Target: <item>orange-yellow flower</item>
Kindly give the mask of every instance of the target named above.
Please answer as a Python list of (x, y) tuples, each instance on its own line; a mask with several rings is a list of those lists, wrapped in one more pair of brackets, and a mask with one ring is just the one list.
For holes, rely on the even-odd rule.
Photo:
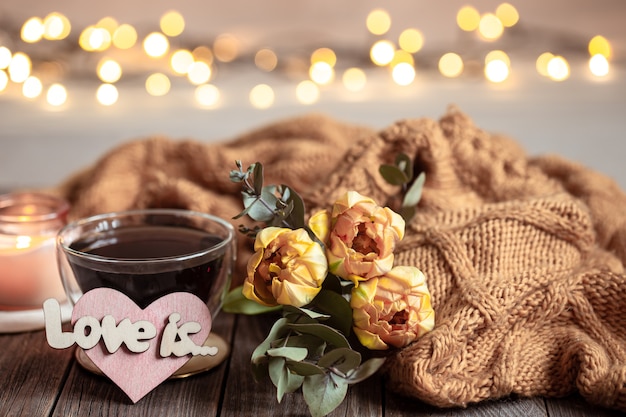
[(310, 303), (319, 292), (327, 273), (327, 261), (322, 247), (311, 239), (304, 229), (293, 230), (288, 228), (266, 227), (257, 234), (254, 246), (255, 252), (248, 261), (247, 270), (247, 277), (243, 285), (243, 295), (247, 298), (266, 306), (289, 305), (300, 307)]
[(384, 350), (392, 346), (398, 348), (406, 346), (430, 330), (434, 327), (434, 312), (431, 305), (430, 294), (426, 284), (424, 274), (417, 268), (409, 266), (396, 266), (384, 276), (363, 282), (352, 290), (351, 305), (353, 312), (353, 321), (354, 331), (360, 342), (366, 347), (373, 350)]
[(362, 281), (385, 274), (393, 267), (395, 245), (404, 235), (405, 222), (400, 215), (386, 207), (380, 207), (370, 198), (351, 190), (335, 203), (332, 210), (330, 230), (327, 243), (327, 254), (330, 271), (342, 278), (351, 280), (357, 284)]

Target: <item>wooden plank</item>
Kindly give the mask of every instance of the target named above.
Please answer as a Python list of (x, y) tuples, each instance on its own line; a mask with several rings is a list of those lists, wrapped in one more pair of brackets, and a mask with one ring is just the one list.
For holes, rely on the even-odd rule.
[[(64, 417), (92, 415), (118, 417), (135, 416), (168, 417), (200, 415), (212, 416), (218, 415), (223, 383), (227, 367), (228, 360), (216, 368), (204, 373), (181, 379), (169, 380), (157, 387), (134, 405), (121, 390), (106, 378), (92, 374), (75, 363), (71, 370), (68, 381), (62, 392), (53, 416)], [(231, 342), (234, 316), (222, 313), (215, 320), (213, 331), (224, 338), (229, 345)]]
[(420, 417), (424, 416), (433, 417), (515, 417), (523, 416), (528, 417), (547, 417), (548, 415), (543, 399), (539, 398), (512, 398), (496, 401), (485, 401), (481, 403), (471, 405), (466, 408), (440, 408), (412, 399), (392, 393), (388, 393), (385, 405), (385, 417), (399, 417), (410, 416)]
[(575, 395), (557, 399), (546, 399), (546, 406), (550, 417), (583, 417), (587, 416), (602, 417), (613, 417), (624, 416), (624, 413), (616, 410), (612, 410), (593, 405), (588, 403), (579, 395)]
[[(233, 351), (225, 393), (221, 417), (257, 416), (255, 417), (304, 416), (309, 415), (308, 408), (300, 391), (285, 396), (280, 404), (277, 402), (276, 391), (269, 378), (259, 382), (255, 382), (251, 373), (250, 358), (255, 347), (264, 340), (267, 335), (275, 317), (261, 317), (239, 316)], [(379, 378), (374, 378), (370, 381), (351, 387), (344, 402), (328, 416), (357, 416), (362, 417), (383, 415), (382, 404), (382, 390)]]
[(72, 358), (71, 351), (54, 350), (47, 345), (44, 331), (37, 331), (28, 333), (0, 335), (0, 400), (0, 416), (46, 416), (51, 413), (61, 387), (64, 383)]

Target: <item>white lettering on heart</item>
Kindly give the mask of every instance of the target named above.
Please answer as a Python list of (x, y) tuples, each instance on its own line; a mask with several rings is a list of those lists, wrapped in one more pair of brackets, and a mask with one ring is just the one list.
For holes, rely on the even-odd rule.
[[(61, 315), (59, 302), (55, 299), (48, 299), (43, 304), (46, 335), (49, 346), (58, 349), (64, 349), (76, 344), (84, 349), (91, 349), (102, 339), (109, 353), (115, 353), (124, 343), (130, 352), (137, 353), (142, 353), (148, 350), (150, 346), (149, 340), (153, 339), (157, 334), (157, 330), (154, 324), (146, 320), (140, 320), (133, 322), (126, 317), (117, 324), (114, 316), (110, 314), (103, 317), (101, 321), (91, 316), (83, 316), (76, 321), (72, 332), (64, 332), (62, 328)], [(181, 318), (179, 313), (174, 312), (169, 315), (167, 324), (164, 329), (159, 350), (161, 357), (175, 356), (180, 357), (191, 355), (214, 356), (219, 352), (216, 346), (198, 346), (188, 335), (200, 332), (202, 328), (200, 323), (192, 321), (177, 325)]]

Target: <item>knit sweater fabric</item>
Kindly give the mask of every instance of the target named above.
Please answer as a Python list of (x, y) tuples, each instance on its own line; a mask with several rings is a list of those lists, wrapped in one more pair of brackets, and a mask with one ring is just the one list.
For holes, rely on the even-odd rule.
[[(93, 165), (65, 180), (54, 191), (72, 202), (71, 218), (127, 209), (163, 207), (192, 209), (230, 219), (242, 210), (239, 185), (230, 182), (228, 174), (238, 159), (246, 165), (259, 161), (264, 164), (267, 184), (289, 184), (301, 194), (309, 212), (328, 207), (342, 194), (352, 189), (394, 209), (402, 195), (399, 187), (387, 184), (377, 171), (381, 163), (391, 163), (400, 151), (412, 157), (415, 169), (426, 173), (426, 182), (416, 216), (406, 226), (406, 234), (396, 249), (396, 265), (414, 265), (425, 273), (436, 317), (436, 328), (407, 347), (391, 352), (384, 369), (390, 389), (441, 407), (453, 407), (511, 395), (556, 397), (578, 392), (591, 403), (626, 411), (626, 278), (626, 195), (612, 179), (559, 156), (529, 157), (515, 140), (481, 130), (461, 111), (452, 107), (440, 120), (422, 119), (401, 120), (380, 131), (315, 114), (279, 121), (223, 142), (203, 143), (196, 140), (174, 140), (162, 137), (132, 141), (111, 150)], [(239, 282), (243, 277), (250, 243), (244, 238), (239, 239)]]

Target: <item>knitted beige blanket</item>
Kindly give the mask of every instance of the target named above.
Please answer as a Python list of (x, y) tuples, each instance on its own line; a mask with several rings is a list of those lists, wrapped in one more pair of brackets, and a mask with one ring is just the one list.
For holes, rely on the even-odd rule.
[[(69, 179), (56, 190), (71, 201), (73, 218), (104, 212), (145, 207), (180, 207), (207, 212), (229, 219), (242, 210), (239, 187), (229, 181), (228, 173), (239, 158), (246, 166), (258, 160), (266, 167), (266, 183), (287, 183), (301, 192), (309, 210), (328, 207), (341, 194), (350, 189), (372, 197), (381, 205), (392, 204), (400, 189), (386, 183), (378, 173), (380, 163), (391, 163), (399, 151), (408, 154), (428, 178), (419, 209), (397, 251), (397, 264), (415, 265), (425, 272), (438, 322), (433, 331), (392, 356), (385, 369), (391, 389), (441, 407), (460, 406), (513, 393), (525, 396), (561, 396), (578, 391), (590, 402), (626, 411), (626, 273), (626, 196), (611, 179), (557, 156), (531, 158), (512, 140), (482, 131), (465, 115), (453, 108), (439, 121), (424, 119), (399, 121), (381, 132), (315, 115), (279, 122), (226, 142), (212, 144), (156, 138), (133, 142), (112, 150), (93, 166)], [(247, 250), (246, 239), (240, 239), (242, 252)]]

